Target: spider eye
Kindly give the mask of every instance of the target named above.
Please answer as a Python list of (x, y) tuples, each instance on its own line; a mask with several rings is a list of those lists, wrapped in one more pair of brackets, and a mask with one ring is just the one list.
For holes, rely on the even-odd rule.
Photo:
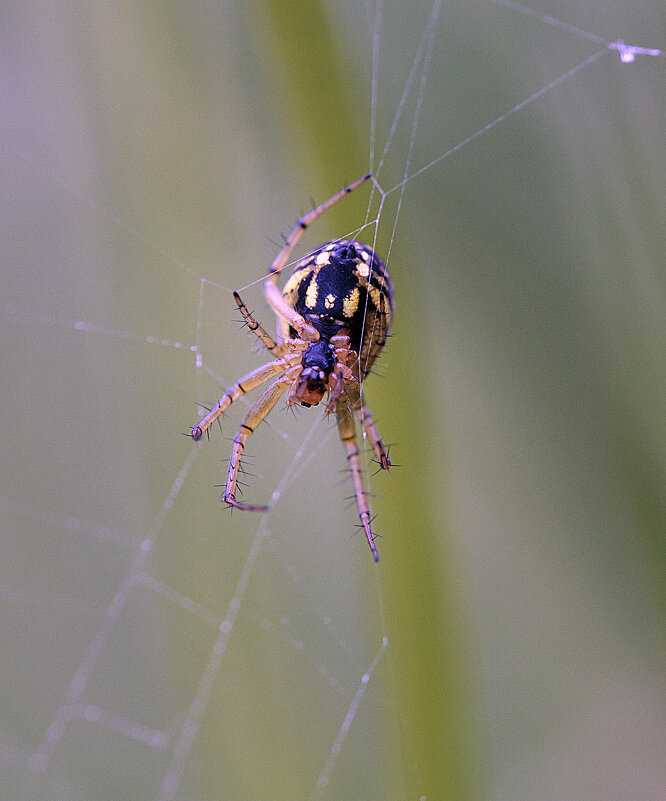
[(335, 318), (332, 316), (328, 314), (320, 314), (319, 316), (319, 320), (324, 323), (327, 324), (331, 324), (335, 322)]

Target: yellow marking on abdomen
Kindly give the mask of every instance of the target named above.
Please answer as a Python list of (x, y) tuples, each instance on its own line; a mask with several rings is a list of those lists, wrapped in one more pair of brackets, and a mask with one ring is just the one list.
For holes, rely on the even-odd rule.
[(354, 317), (353, 316), (358, 309), (360, 293), (358, 287), (354, 287), (347, 296), (343, 299), (343, 315), (348, 318)]
[(305, 299), (305, 303), (308, 308), (314, 308), (317, 302), (318, 291), (318, 287), (316, 277), (313, 277), (308, 286), (306, 293)]

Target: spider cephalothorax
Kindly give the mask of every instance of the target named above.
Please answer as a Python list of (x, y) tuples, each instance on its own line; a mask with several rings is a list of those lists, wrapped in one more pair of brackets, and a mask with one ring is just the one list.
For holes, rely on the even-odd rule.
[(269, 380), (273, 379), (244, 419), (235, 437), (223, 499), (231, 507), (248, 510), (264, 510), (269, 507), (244, 504), (236, 500), (240, 464), (246, 441), (288, 388), (287, 404), (318, 405), (327, 394), (326, 413), (335, 412), (341, 439), (349, 462), (360, 520), (374, 558), (378, 560), (356, 438), (355, 419), (360, 421), (369, 439), (379, 466), (387, 470), (391, 463), (361, 395), (361, 384), (385, 344), (393, 314), (393, 290), (385, 265), (372, 248), (356, 240), (342, 240), (326, 243), (296, 264), (282, 291), (277, 286), (278, 277), (303, 233), (312, 221), (343, 196), (371, 177), (366, 175), (302, 217), (293, 228), (264, 282), (264, 293), (277, 318), (278, 341), (274, 340), (253, 317), (237, 293), (233, 295), (246, 322), (276, 359), (250, 372), (226, 391), (215, 406), (192, 430), (192, 439), (199, 440), (217, 418), (236, 398)]
[(321, 339), (310, 344), (302, 354), (301, 371), (293, 386), (288, 398), (287, 403), (291, 405), (298, 403), (306, 407), (316, 405), (321, 401), (328, 390), (330, 377), (336, 365), (335, 350), (328, 339)]

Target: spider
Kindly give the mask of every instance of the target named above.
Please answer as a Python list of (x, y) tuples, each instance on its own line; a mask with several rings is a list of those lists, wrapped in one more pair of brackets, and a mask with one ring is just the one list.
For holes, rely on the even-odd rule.
[(241, 510), (264, 511), (270, 507), (241, 503), (236, 498), (239, 470), (246, 441), (287, 390), (287, 405), (316, 406), (327, 395), (325, 414), (335, 412), (339, 433), (349, 464), (360, 521), (375, 562), (378, 558), (357, 443), (355, 420), (359, 420), (370, 441), (380, 469), (389, 470), (391, 462), (362, 396), (361, 385), (386, 342), (393, 313), (392, 285), (385, 265), (372, 248), (356, 240), (330, 241), (297, 263), (281, 292), (277, 284), (279, 276), (304, 232), (314, 220), (344, 196), (372, 177), (368, 174), (360, 178), (299, 219), (272, 264), (263, 285), (266, 300), (276, 315), (278, 339), (274, 340), (254, 318), (236, 291), (233, 295), (244, 321), (276, 359), (251, 371), (226, 390), (214, 407), (191, 430), (191, 437), (197, 442), (226, 408), (241, 395), (267, 382), (271, 382), (245, 416), (234, 438), (223, 499), (227, 505)]

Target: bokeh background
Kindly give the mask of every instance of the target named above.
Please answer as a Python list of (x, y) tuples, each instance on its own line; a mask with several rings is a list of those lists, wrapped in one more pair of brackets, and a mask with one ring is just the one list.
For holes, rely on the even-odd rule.
[[(15, 3), (0, 13), (0, 235), (2, 243), (2, 328), (0, 634), (0, 797), (17, 801), (105, 799), (493, 799), (499, 801), (655, 801), (664, 797), (663, 598), (666, 464), (664, 219), (666, 58), (640, 56), (628, 65), (612, 50), (410, 181), (385, 199), (376, 245), (389, 259), (397, 303), (396, 327), (366, 393), (399, 469), (371, 480), (382, 559), (377, 567), (358, 536), (335, 429), (314, 410), (290, 416), (277, 409), (252, 443), (248, 498), (263, 502), (279, 489), (282, 496), (269, 516), (227, 515), (217, 498), (239, 409), (200, 447), (180, 436), (224, 386), (265, 359), (239, 325), (230, 291), (260, 280), (295, 217), (368, 169), (373, 140), (376, 166), (398, 108), (403, 112), (378, 180), (385, 191), (455, 146), (604, 47), (598, 42), (486, 0), (446, 3), (439, 12), (420, 106), (421, 72), (399, 106), (432, 6), (428, 3), (176, 2), (164, 3)], [(666, 48), (663, 3), (547, 0), (529, 6), (607, 41)], [(371, 192), (366, 186), (318, 221), (309, 246), (362, 226)], [(258, 284), (242, 293), (264, 323), (271, 322)], [(193, 699), (204, 697), (195, 732), (179, 752)], [(232, 614), (234, 623), (220, 647), (219, 625)], [(351, 709), (351, 726), (339, 750), (334, 745)]]

